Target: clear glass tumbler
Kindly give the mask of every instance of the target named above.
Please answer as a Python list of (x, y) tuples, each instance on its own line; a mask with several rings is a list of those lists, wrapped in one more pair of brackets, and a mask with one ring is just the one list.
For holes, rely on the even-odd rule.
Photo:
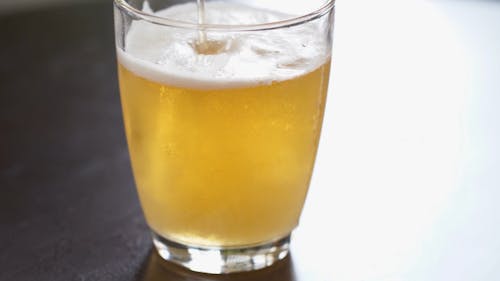
[(121, 101), (128, 144), (135, 181), (144, 213), (153, 234), (154, 245), (163, 258), (196, 271), (210, 273), (223, 273), (252, 270), (268, 266), (287, 255), (291, 232), (297, 226), (311, 177), (321, 129), (330, 72), (334, 4), (332, 0), (314, 1), (265, 0), (259, 1), (189, 1), (115, 0), (115, 28)]

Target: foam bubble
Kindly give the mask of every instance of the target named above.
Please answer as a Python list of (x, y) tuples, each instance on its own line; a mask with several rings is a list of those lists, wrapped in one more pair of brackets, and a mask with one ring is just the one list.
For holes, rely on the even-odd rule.
[[(218, 50), (202, 54), (198, 53), (195, 45), (198, 38), (198, 31), (156, 25), (143, 21), (134, 21), (126, 37), (125, 51), (117, 47), (118, 61), (125, 67), (139, 76), (161, 83), (173, 86), (205, 89), (212, 88), (246, 87), (286, 80), (303, 75), (315, 69), (324, 63), (330, 55), (329, 46), (319, 34), (318, 23), (312, 22), (291, 28), (284, 28), (268, 31), (246, 32), (208, 32), (207, 37)], [(289, 15), (253, 8), (239, 4), (223, 2), (207, 2), (206, 7), (206, 22), (214, 24), (254, 24), (270, 22), (286, 19)], [(197, 12), (195, 3), (189, 3), (174, 6), (155, 13), (155, 15), (184, 21), (197, 22)]]

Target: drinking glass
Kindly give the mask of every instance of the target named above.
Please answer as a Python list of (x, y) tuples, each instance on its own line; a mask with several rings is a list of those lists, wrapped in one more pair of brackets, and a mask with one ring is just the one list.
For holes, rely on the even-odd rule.
[(164, 259), (196, 271), (208, 273), (226, 273), (259, 269), (270, 265), (288, 255), (291, 231), (297, 226), (310, 181), (319, 140), (329, 80), (334, 12), (334, 0), (308, 1), (273, 0), (257, 1), (174, 1), (114, 0), (116, 45), (121, 101), (128, 145), (134, 177), (144, 215), (152, 232), (154, 245)]

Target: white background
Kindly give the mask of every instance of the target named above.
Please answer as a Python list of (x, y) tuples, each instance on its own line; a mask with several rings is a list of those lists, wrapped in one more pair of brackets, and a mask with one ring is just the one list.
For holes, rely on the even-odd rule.
[[(317, 163), (305, 209), (292, 243), (292, 256), (299, 275), (325, 277), (329, 280), (406, 280), (454, 280), (500, 280), (500, 2), (456, 1), (377, 1), (345, 0), (337, 2), (334, 53), (332, 80)], [(332, 266), (325, 268), (323, 261), (315, 267), (301, 259), (327, 259)], [(293, 255), (294, 250), (302, 255)]]

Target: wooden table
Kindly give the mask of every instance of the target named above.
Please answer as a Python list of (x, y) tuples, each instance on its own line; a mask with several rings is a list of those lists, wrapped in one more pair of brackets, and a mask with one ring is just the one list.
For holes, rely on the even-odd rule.
[(193, 273), (161, 261), (152, 249), (150, 237), (140, 209), (130, 169), (122, 123), (116, 77), (111, 3), (84, 3), (0, 16), (0, 281), (89, 280), (267, 280), (299, 281), (482, 280), (500, 280), (500, 19), (500, 2), (451, 1), (447, 2), (350, 0), (337, 2), (332, 90), (330, 94), (317, 164), (300, 226), (293, 235), (291, 256), (277, 265), (257, 272), (218, 276)]

